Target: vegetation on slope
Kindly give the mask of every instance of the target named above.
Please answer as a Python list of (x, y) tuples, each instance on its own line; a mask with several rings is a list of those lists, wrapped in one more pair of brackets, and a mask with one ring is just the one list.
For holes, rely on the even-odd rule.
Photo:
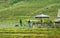
[[(55, 16), (56, 18), (56, 15), (58, 11), (58, 10), (60, 7), (60, 3), (59, 2), (60, 0), (19, 0), (21, 1), (17, 0), (12, 0), (14, 1), (10, 0), (14, 3), (12, 3), (13, 5), (7, 8), (3, 9), (0, 10), (0, 16), (1, 18), (5, 18), (15, 16), (34, 16), (38, 14), (43, 13), (47, 14), (54, 18)], [(15, 4), (15, 2), (16, 2), (16, 3)]]

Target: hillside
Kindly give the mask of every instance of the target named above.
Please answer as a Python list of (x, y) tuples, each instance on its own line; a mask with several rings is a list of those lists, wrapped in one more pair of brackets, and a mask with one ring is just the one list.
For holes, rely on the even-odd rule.
[[(56, 23), (52, 21), (57, 15), (58, 11), (59, 8), (60, 10), (60, 0), (0, 0), (0, 35), (1, 33), (0, 38), (21, 38), (19, 37), (24, 38), (59, 38), (60, 36), (60, 23), (58, 23), (60, 22)], [(39, 14), (42, 13), (52, 16), (50, 18), (46, 19), (42, 19), (38, 18), (40, 19), (35, 19), (35, 17), (34, 16)], [(59, 20), (58, 18), (57, 22)]]
[(0, 17), (6, 17), (19, 16), (34, 16), (41, 13), (49, 14), (51, 17), (56, 17), (56, 15), (58, 11), (58, 10), (60, 7), (60, 0), (25, 0), (18, 2), (7, 8), (1, 9), (0, 12)]

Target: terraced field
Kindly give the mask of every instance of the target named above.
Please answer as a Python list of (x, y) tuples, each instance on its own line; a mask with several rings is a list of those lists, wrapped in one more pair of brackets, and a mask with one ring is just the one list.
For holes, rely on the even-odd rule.
[[(11, 28), (9, 29), (3, 29), (1, 30), (0, 28), (0, 35), (1, 33), (0, 38), (60, 38), (59, 35), (60, 35), (59, 28), (40, 28), (36, 29), (32, 28), (33, 29), (28, 28), (27, 30), (27, 28), (21, 29), (17, 28), (20, 29), (18, 31), (16, 27), (15, 29)], [(3, 32), (2, 33), (2, 31), (3, 31)]]
[[(24, 18), (26, 22), (27, 19), (34, 19), (32, 20), (36, 19), (33, 17), (38, 14), (42, 13), (50, 15), (50, 20), (53, 20), (57, 15), (58, 10), (60, 7), (60, 0), (23, 0), (21, 1), (16, 3), (12, 5), (9, 5), (9, 7), (5, 7), (3, 8), (3, 4), (1, 4), (1, 7), (2, 9), (0, 9), (0, 19), (1, 25), (0, 23), (1, 26), (6, 25), (10, 25), (19, 24), (19, 19), (22, 19), (24, 22)], [(7, 2), (6, 5), (8, 5)], [(21, 16), (22, 16), (22, 17), (21, 18)], [(26, 16), (26, 17), (25, 18), (25, 16)]]
[[(19, 2), (13, 5), (13, 6), (3, 9), (0, 10), (0, 17), (5, 17), (6, 18), (6, 17), (12, 17), (12, 16), (34, 16), (38, 14), (43, 13), (50, 15), (53, 18), (56, 17), (56, 14), (57, 14), (58, 10), (60, 8), (60, 3), (59, 0), (28, 0), (28, 1), (27, 0)], [(54, 13), (52, 14), (52, 13)], [(53, 15), (53, 14), (55, 14)]]
[[(59, 8), (60, 10), (60, 0), (22, 0), (18, 2), (11, 5), (11, 4), (6, 2), (4, 3), (0, 3), (0, 38), (60, 38), (60, 28), (36, 28), (38, 29), (34, 28), (22, 28), (24, 29), (20, 28), (20, 26), (19, 27), (15, 27), (16, 23), (17, 24), (19, 25), (19, 20), (22, 19), (24, 24), (26, 24), (27, 19), (31, 19), (34, 20), (35, 19), (34, 16), (38, 14), (42, 13), (50, 15), (50, 16), (49, 20), (53, 20), (57, 15), (58, 11)], [(10, 1), (9, 0), (9, 2), (10, 2)]]

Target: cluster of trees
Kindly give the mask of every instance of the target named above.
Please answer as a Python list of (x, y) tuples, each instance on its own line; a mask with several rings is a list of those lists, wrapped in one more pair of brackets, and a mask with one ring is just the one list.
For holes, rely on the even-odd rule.
[(18, 2), (22, 1), (24, 0), (10, 0), (10, 4), (14, 4)]
[(13, 4), (24, 0), (0, 0), (0, 2), (6, 2), (7, 4), (7, 2), (11, 4)]
[(37, 1), (35, 0), (10, 0), (10, 3), (13, 4), (14, 4), (21, 1)]
[(21, 1), (34, 1), (32, 0), (0, 0), (0, 1), (5, 2), (3, 1), (10, 3), (12, 5)]

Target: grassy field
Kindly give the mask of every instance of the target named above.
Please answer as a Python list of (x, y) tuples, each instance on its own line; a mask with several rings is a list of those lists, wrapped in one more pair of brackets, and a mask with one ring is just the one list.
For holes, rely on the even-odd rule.
[[(8, 2), (0, 3), (0, 22), (2, 22), (1, 25), (1, 27), (3, 23), (5, 26), (5, 22), (6, 24), (10, 25), (11, 23), (19, 23), (19, 19), (22, 19), (24, 21), (28, 19), (33, 19), (34, 20), (35, 19), (34, 16), (41, 13), (47, 14), (51, 16), (50, 19), (51, 20), (52, 20), (57, 16), (58, 10), (60, 7), (60, 0), (25, 0), (18, 2), (12, 5), (11, 6)], [(7, 5), (6, 7), (4, 6)], [(25, 18), (25, 16), (26, 16), (26, 17)], [(6, 22), (7, 22), (8, 23), (6, 23)], [(10, 24), (9, 24), (9, 23), (10, 23)]]
[[(22, 1), (13, 4), (12, 5), (9, 3), (8, 2), (0, 3), (0, 38), (60, 38), (60, 28), (24, 28), (22, 29), (22, 28), (20, 28), (20, 26), (19, 27), (15, 27), (16, 24), (18, 24), (19, 25), (19, 20), (22, 19), (23, 22), (23, 24), (27, 24), (27, 22), (26, 22), (28, 19), (31, 19), (31, 20), (39, 20), (34, 18), (34, 16), (44, 12), (43, 13), (51, 16), (50, 17), (49, 20), (52, 20), (57, 17), (58, 9), (60, 9), (60, 0), (22, 0)], [(10, 2), (10, 1), (9, 1)], [(39, 19), (40, 20), (40, 19)]]
[[(59, 3), (60, 0), (23, 0), (21, 1), (16, 3), (12, 5), (9, 4), (5, 2), (6, 3), (1, 3), (0, 6), (1, 7), (0, 12), (0, 19), (3, 20), (8, 19), (6, 20), (10, 19), (14, 19), (19, 20), (17, 19), (22, 18), (19, 16), (34, 16), (38, 14), (42, 13), (50, 15), (50, 19), (52, 19), (52, 20), (56, 17), (57, 17), (58, 10), (60, 7), (60, 1)], [(9, 6), (8, 7), (4, 7), (5, 4)], [(26, 18), (22, 17), (23, 18), (25, 19)], [(17, 18), (18, 17), (20, 18)], [(32, 19), (33, 19), (33, 18), (32, 17)]]
[[(12, 28), (8, 29), (10, 28), (6, 29), (8, 28), (4, 29), (0, 29), (0, 35), (1, 33), (0, 38), (60, 38), (60, 31), (59, 30), (60, 28), (36, 28), (38, 29), (32, 28), (31, 29), (29, 28), (20, 29), (18, 28), (13, 28), (15, 29)], [(19, 30), (18, 31), (18, 29), (19, 29)]]
[[(27, 0), (29, 1), (25, 0), (27, 1), (22, 1), (15, 4), (7, 8), (0, 10), (0, 17), (3, 18), (1, 17), (5, 18), (3, 17), (7, 18), (6, 17), (19, 16), (34, 16), (41, 13), (44, 13), (49, 15), (53, 18), (55, 18), (59, 8), (60, 8), (60, 3), (59, 2), (60, 0)], [(43, 2), (44, 2), (44, 3), (43, 4)]]

